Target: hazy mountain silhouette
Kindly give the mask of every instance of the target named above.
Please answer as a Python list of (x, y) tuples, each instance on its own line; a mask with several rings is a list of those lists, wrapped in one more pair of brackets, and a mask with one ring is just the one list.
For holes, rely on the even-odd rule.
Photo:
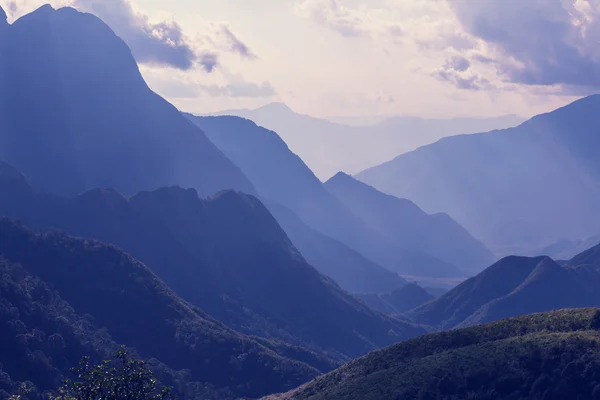
[(600, 305), (600, 246), (597, 246), (560, 265), (548, 257), (544, 256), (531, 258), (511, 256), (501, 260), (478, 275), (464, 282), (446, 294), (429, 303), (412, 310), (409, 315), (413, 320), (443, 329), (470, 325), (497, 320), (503, 318), (556, 309), (574, 307), (586, 307)]
[(374, 294), (358, 294), (354, 296), (358, 298), (374, 309), (386, 314), (399, 314), (413, 309), (434, 299), (434, 296), (430, 294), (422, 287), (415, 283), (409, 283), (400, 288), (394, 290), (388, 293)]
[(358, 174), (357, 178), (388, 194), (411, 199), (428, 212), (446, 212), (494, 251), (504, 254), (527, 254), (565, 238), (573, 239), (589, 237), (598, 233), (600, 222), (600, 209), (599, 160), (592, 155), (599, 149), (600, 139), (596, 133), (600, 128), (600, 119), (596, 117), (600, 108), (600, 96), (590, 96), (550, 113), (535, 117), (515, 128), (479, 134), (450, 137), (401, 156), (389, 162)]
[(339, 171), (343, 171), (352, 174), (387, 161), (403, 153), (433, 142), (443, 137), (457, 134), (472, 133), (515, 126), (523, 121), (520, 117), (508, 116), (487, 119), (459, 118), (445, 120), (427, 119), (411, 117), (392, 117), (368, 126), (350, 126), (299, 114), (291, 110), (287, 105), (280, 103), (273, 103), (254, 110), (229, 110), (218, 112), (211, 115), (233, 115), (250, 119), (260, 125), (277, 132), (293, 151), (305, 161), (320, 179), (326, 180)]
[(128, 47), (101, 21), (93, 15), (80, 13), (71, 8), (54, 9), (47, 5), (9, 25), (4, 25), (0, 43), (0, 158), (19, 168), (38, 186), (49, 192), (73, 195), (92, 188), (109, 186), (127, 194), (173, 184), (196, 188), (201, 195), (209, 195), (223, 189), (235, 189), (253, 194), (253, 187), (244, 176), (205, 136), (198, 128), (181, 116), (177, 109), (148, 88)]
[(266, 202), (266, 206), (310, 264), (314, 266), (322, 273), (332, 278), (344, 289), (352, 293), (377, 293), (384, 292), (404, 286), (407, 282), (397, 274), (390, 271), (367, 259), (356, 251), (342, 243), (321, 233), (307, 225), (288, 208), (278, 204)]
[(546, 255), (556, 260), (565, 260), (569, 259), (600, 243), (600, 235), (595, 235), (585, 239), (563, 239), (537, 250), (532, 251), (532, 255)]
[[(36, 193), (29, 189), (23, 190), (24, 177), (17, 185), (12, 178), (0, 179), (0, 183), (10, 183), (0, 188), (0, 214), (19, 219), (32, 228), (58, 228), (79, 236), (90, 237), (116, 244), (146, 264), (180, 296), (236, 330), (269, 338), (274, 338), (328, 352), (336, 359), (342, 360), (423, 332), (420, 328), (377, 314), (342, 290), (330, 279), (320, 274), (306, 262), (268, 211), (255, 197), (231, 191), (222, 192), (206, 200), (201, 200), (193, 189), (164, 188), (151, 192), (141, 192), (127, 199), (113, 190), (95, 189), (75, 197), (67, 198)], [(5, 165), (0, 170), (3, 176), (13, 177), (19, 174)]]
[(284, 358), (248, 337), (233, 331), (203, 312), (182, 300), (143, 264), (114, 246), (90, 240), (70, 237), (56, 232), (37, 234), (6, 219), (0, 219), (0, 254), (2, 258), (0, 294), (0, 326), (2, 369), (15, 380), (31, 380), (43, 389), (55, 388), (68, 368), (77, 364), (77, 357), (89, 355), (95, 358), (106, 357), (116, 346), (114, 342), (134, 347), (145, 359), (154, 358), (176, 370), (187, 369), (180, 384), (204, 382), (212, 386), (213, 391), (219, 390), (221, 398), (245, 396), (255, 397), (298, 384), (319, 374), (317, 370), (305, 364)]
[(244, 171), (258, 192), (270, 201), (286, 206), (310, 227), (349, 246), (376, 263), (394, 272), (414, 276), (429, 276), (433, 277), (464, 276), (455, 266), (431, 255), (409, 247), (399, 247), (397, 241), (388, 238), (369, 225), (330, 193), (298, 156), (291, 152), (283, 140), (274, 132), (258, 126), (252, 121), (237, 117), (189, 117), (205, 131), (210, 140)]
[(428, 215), (411, 201), (384, 194), (344, 173), (340, 172), (325, 183), (326, 189), (349, 208), (352, 212), (389, 239), (395, 241), (398, 246), (428, 254), (454, 265), (458, 268), (471, 273), (478, 273), (494, 261), (494, 256), (483, 244), (475, 239), (461, 226), (446, 214)]
[(600, 314), (599, 309), (581, 309), (557, 311), (504, 320), (487, 325), (422, 336), (367, 355), (286, 394), (269, 396), (270, 400), (332, 400), (433, 399), (447, 400), (460, 399), (597, 399), (600, 378), (595, 372), (600, 366), (599, 328)]

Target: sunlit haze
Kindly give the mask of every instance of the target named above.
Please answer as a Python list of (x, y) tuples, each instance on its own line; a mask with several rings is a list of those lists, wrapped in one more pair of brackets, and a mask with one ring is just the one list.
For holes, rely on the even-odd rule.
[[(284, 102), (298, 112), (320, 117), (398, 115), (433, 117), (473, 116), (483, 117), (514, 114), (526, 117), (564, 105), (581, 95), (593, 92), (598, 82), (592, 79), (576, 81), (569, 70), (573, 61), (598, 69), (597, 44), (594, 33), (598, 31), (598, 16), (594, 1), (448, 0), (225, 0), (213, 1), (179, 0), (51, 0), (54, 6), (69, 4), (98, 15), (127, 41), (124, 31), (143, 30), (171, 45), (185, 47), (193, 61), (190, 65), (165, 57), (148, 57), (143, 51), (162, 51), (158, 46), (140, 49), (136, 55), (149, 85), (180, 108), (190, 112), (205, 113), (224, 109), (253, 108), (272, 102)], [(43, 4), (41, 0), (0, 0), (11, 20)], [(201, 59), (208, 54), (216, 56), (216, 64), (211, 73), (202, 68)], [(518, 71), (524, 66), (533, 69), (534, 77)], [(579, 53), (577, 61), (567, 58), (573, 53)], [(163, 22), (167, 23), (168, 31), (160, 30)]]

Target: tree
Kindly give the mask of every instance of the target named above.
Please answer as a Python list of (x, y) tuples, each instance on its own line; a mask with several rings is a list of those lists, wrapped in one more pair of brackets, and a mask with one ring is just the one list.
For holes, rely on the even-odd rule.
[(173, 399), (170, 388), (159, 388), (156, 379), (144, 361), (131, 358), (123, 346), (115, 355), (116, 360), (112, 361), (108, 360), (92, 368), (89, 363), (89, 357), (82, 358), (79, 365), (71, 370), (77, 376), (76, 380), (66, 380), (59, 390), (58, 395), (51, 398), (56, 400), (154, 400)]

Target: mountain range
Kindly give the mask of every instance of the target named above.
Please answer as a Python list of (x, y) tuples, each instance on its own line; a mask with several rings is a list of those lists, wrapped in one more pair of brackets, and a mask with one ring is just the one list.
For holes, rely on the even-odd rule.
[(269, 396), (270, 400), (328, 400), (429, 399), (449, 400), (454, 399), (596, 399), (600, 393), (600, 378), (597, 372), (600, 367), (600, 309), (581, 309), (558, 311), (505, 320), (482, 326), (426, 335), (369, 354), (286, 394)]
[(428, 215), (411, 201), (384, 194), (344, 173), (340, 172), (325, 183), (325, 188), (356, 215), (387, 238), (394, 241), (400, 247), (413, 251), (429, 254), (471, 274), (480, 272), (494, 261), (494, 255), (480, 242), (474, 238), (461, 226), (446, 214)]
[(563, 239), (583, 240), (597, 234), (600, 221), (600, 178), (598, 160), (593, 154), (600, 144), (597, 132), (600, 126), (600, 120), (596, 117), (600, 108), (600, 96), (594, 94), (550, 113), (537, 116), (514, 128), (478, 134), (449, 137), (396, 158), (388, 162), (355, 175), (358, 179), (384, 192), (395, 196), (409, 198), (429, 213), (446, 212), (498, 255), (516, 254), (526, 255)]
[(141, 356), (149, 359), (167, 375), (178, 376), (177, 383), (199, 391), (194, 397), (182, 388), (188, 398), (207, 398), (204, 391), (227, 398), (246, 396), (254, 397), (271, 392), (276, 388), (292, 387), (320, 373), (316, 368), (279, 356), (272, 350), (245, 336), (233, 331), (179, 297), (150, 271), (146, 266), (114, 246), (86, 239), (75, 238), (56, 232), (37, 234), (6, 219), (0, 219), (0, 268), (2, 272), (0, 290), (0, 330), (2, 371), (13, 381), (31, 381), (41, 391), (55, 388), (82, 356), (87, 355), (101, 360), (120, 344), (131, 346)]
[(129, 194), (170, 185), (195, 188), (201, 195), (207, 196), (224, 189), (234, 189), (254, 194), (254, 189), (243, 173), (216, 148), (199, 129), (182, 116), (177, 109), (148, 88), (128, 47), (111, 29), (95, 16), (78, 12), (71, 8), (54, 9), (46, 5), (9, 25), (3, 20), (0, 41), (0, 159), (13, 165), (25, 173), (32, 181), (46, 192), (71, 195), (98, 187), (112, 187), (123, 193)]
[[(419, 216), (410, 221), (420, 224), (413, 229), (422, 230), (422, 234), (415, 236), (406, 233), (401, 237), (380, 225), (374, 220), (364, 220), (372, 217), (350, 200), (330, 192), (329, 187), (335, 188), (334, 183), (323, 185), (302, 160), (289, 149), (284, 141), (274, 132), (257, 125), (252, 121), (237, 117), (196, 117), (188, 114), (189, 118), (203, 130), (214, 144), (242, 170), (268, 204), (273, 203), (285, 206), (307, 225), (357, 251), (368, 259), (392, 271), (403, 275), (437, 277), (460, 277), (466, 275), (460, 268), (480, 270), (493, 261), (493, 255), (448, 217), (440, 216), (428, 217), (415, 206), (406, 207), (402, 200), (396, 199), (401, 205), (386, 209), (389, 218), (401, 219), (404, 212)], [(275, 214), (283, 217), (280, 223), (290, 229), (288, 233), (292, 238), (300, 236), (282, 214), (275, 209)], [(461, 248), (462, 256), (448, 256), (450, 252), (445, 249), (449, 241)], [(374, 200), (370, 197), (371, 207), (380, 207), (381, 197), (376, 195)], [(315, 260), (316, 267), (330, 260)], [(308, 254), (311, 250), (300, 247), (301, 252)], [(435, 230), (426, 225), (437, 225)], [(452, 264), (458, 260), (460, 265)]]
[(414, 117), (391, 117), (362, 126), (351, 126), (296, 113), (283, 103), (273, 103), (254, 110), (243, 109), (223, 111), (209, 115), (225, 116), (229, 115), (247, 118), (266, 128), (277, 132), (293, 151), (300, 156), (322, 181), (328, 179), (339, 171), (354, 174), (392, 159), (400, 154), (413, 150), (421, 146), (432, 143), (445, 136), (481, 132), (515, 126), (522, 122), (522, 118), (512, 115), (486, 119), (468, 118), (440, 119), (426, 119)]
[(409, 312), (408, 316), (414, 321), (443, 329), (473, 325), (526, 314), (566, 308), (600, 306), (600, 246), (596, 246), (567, 261), (560, 264), (546, 256), (532, 257), (521, 257), (513, 256), (504, 258), (474, 277), (469, 279), (442, 296)]
[(60, 229), (72, 234), (116, 244), (144, 263), (161, 279), (183, 298), (238, 331), (308, 347), (327, 353), (336, 360), (345, 360), (422, 332), (422, 328), (377, 314), (342, 290), (330, 279), (320, 274), (306, 262), (262, 203), (252, 196), (226, 190), (206, 200), (201, 200), (193, 189), (165, 188), (140, 193), (127, 198), (115, 191), (95, 189), (74, 197), (63, 197), (37, 192), (18, 171), (5, 164), (0, 167), (0, 215), (18, 219), (33, 229)]

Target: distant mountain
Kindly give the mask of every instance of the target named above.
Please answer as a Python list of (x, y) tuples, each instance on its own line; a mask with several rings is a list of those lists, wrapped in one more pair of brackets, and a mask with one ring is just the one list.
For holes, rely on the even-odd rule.
[(32, 228), (59, 228), (77, 236), (89, 237), (116, 244), (146, 264), (181, 297), (238, 331), (312, 348), (340, 361), (424, 332), (421, 328), (375, 313), (341, 289), (330, 279), (320, 274), (306, 262), (268, 211), (255, 197), (231, 191), (222, 192), (209, 199), (201, 200), (193, 189), (186, 190), (174, 187), (145, 192), (126, 198), (115, 191), (97, 189), (69, 198), (38, 193), (26, 185), (25, 178), (17, 179), (19, 172), (5, 165), (0, 170), (0, 184), (8, 182), (7, 186), (0, 186), (0, 214), (19, 219)]
[(446, 214), (428, 215), (411, 201), (384, 194), (344, 173), (340, 172), (325, 183), (326, 189), (358, 216), (368, 224), (401, 247), (429, 254), (451, 264), (469, 273), (478, 273), (494, 261), (494, 256), (483, 244), (475, 239), (461, 226)]
[[(409, 247), (399, 247), (398, 242), (385, 236), (356, 215), (346, 206), (329, 192), (300, 158), (291, 152), (283, 140), (274, 132), (258, 126), (252, 121), (237, 117), (196, 117), (188, 115), (207, 135), (249, 178), (260, 195), (270, 201), (287, 207), (305, 223), (320, 232), (345, 244), (376, 263), (390, 270), (404, 275), (441, 277), (465, 275), (455, 266), (431, 255)], [(290, 233), (290, 236), (300, 236), (300, 233)]]
[(574, 239), (597, 235), (600, 224), (600, 162), (595, 155), (600, 148), (600, 136), (596, 134), (600, 128), (600, 96), (595, 95), (577, 101), (553, 112), (535, 117), (515, 128), (479, 134), (450, 137), (398, 157), (392, 161), (357, 174), (358, 179), (388, 194), (411, 199), (427, 212), (446, 212), (495, 252), (502, 255), (511, 254), (526, 255), (565, 238)]
[(326, 180), (339, 171), (354, 174), (368, 168), (390, 160), (399, 155), (435, 141), (446, 136), (473, 133), (515, 126), (523, 121), (517, 116), (508, 116), (486, 119), (467, 118), (443, 119), (426, 119), (411, 117), (390, 117), (379, 121), (375, 120), (365, 126), (350, 126), (304, 115), (298, 114), (282, 103), (274, 103), (254, 110), (226, 110), (211, 115), (232, 115), (251, 119), (259, 125), (277, 132), (293, 151), (303, 159), (321, 180)]
[(284, 358), (250, 338), (233, 331), (180, 298), (141, 263), (116, 247), (91, 240), (75, 238), (54, 232), (35, 234), (22, 226), (5, 219), (0, 219), (0, 354), (1, 368), (11, 381), (32, 381), (41, 390), (56, 388), (72, 366), (76, 366), (81, 355), (89, 355), (98, 362), (118, 347), (114, 342), (133, 347), (143, 358), (156, 360), (152, 364), (176, 379), (177, 391), (187, 398), (236, 398), (240, 396), (255, 397), (296, 385), (318, 375), (319, 371), (303, 363)]
[(532, 255), (546, 255), (556, 260), (567, 260), (584, 251), (600, 243), (600, 235), (595, 235), (585, 239), (563, 239), (537, 250), (532, 251)]
[(458, 399), (597, 399), (600, 389), (600, 378), (596, 372), (600, 367), (600, 311), (596, 309), (558, 311), (505, 320), (482, 326), (433, 334), (413, 339), (367, 355), (286, 394), (270, 396), (270, 400), (330, 400), (429, 399), (449, 400)]
[(600, 305), (600, 245), (579, 255), (562, 265), (545, 256), (531, 258), (514, 256), (505, 258), (476, 276), (466, 281), (444, 295), (429, 303), (412, 310), (409, 315), (413, 320), (443, 329), (477, 324), (514, 316), (563, 308), (596, 306)]
[(84, 14), (70, 8), (55, 10), (47, 5), (9, 25), (0, 22), (3, 30), (0, 40), (0, 158), (19, 168), (39, 187), (48, 192), (72, 195), (97, 187), (113, 187), (125, 194), (171, 185), (195, 188), (204, 197), (223, 189), (235, 189), (254, 194), (253, 187), (237, 167), (230, 162), (205, 136), (201, 131), (182, 116), (177, 109), (148, 88), (128, 47), (102, 21), (90, 14)]
[(410, 283), (400, 288), (387, 293), (375, 294), (360, 294), (354, 295), (372, 308), (386, 314), (399, 314), (413, 309), (434, 299), (434, 296), (430, 294), (422, 287), (415, 283)]
[(321, 233), (307, 225), (289, 209), (281, 205), (267, 202), (266, 206), (310, 264), (314, 266), (322, 273), (332, 278), (344, 289), (352, 293), (376, 293), (385, 292), (401, 287), (407, 283), (396, 273), (384, 268), (369, 260), (356, 251), (342, 243)]

